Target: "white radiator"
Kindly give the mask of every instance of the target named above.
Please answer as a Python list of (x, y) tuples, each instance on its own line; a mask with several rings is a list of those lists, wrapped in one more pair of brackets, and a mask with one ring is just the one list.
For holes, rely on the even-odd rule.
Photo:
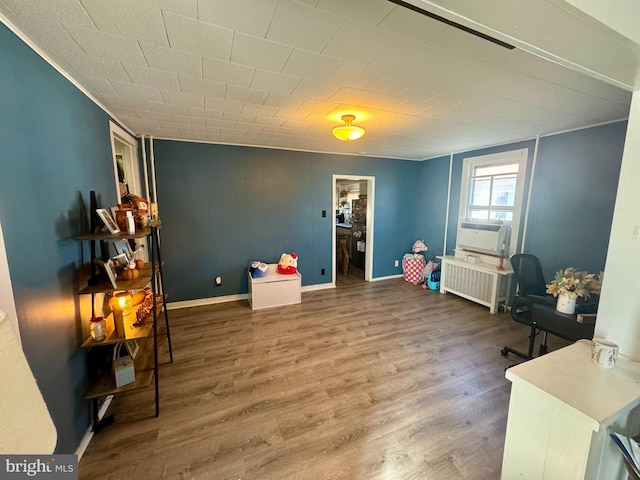
[(471, 264), (454, 257), (444, 256), (442, 260), (441, 285), (441, 293), (449, 292), (489, 307), (492, 314), (496, 312), (500, 302), (507, 303), (509, 292), (512, 269), (499, 271), (496, 266), (484, 264)]

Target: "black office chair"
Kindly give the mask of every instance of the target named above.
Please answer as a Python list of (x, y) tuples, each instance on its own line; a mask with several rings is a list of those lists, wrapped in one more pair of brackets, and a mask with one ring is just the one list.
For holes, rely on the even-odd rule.
[[(535, 337), (539, 333), (532, 319), (532, 304), (547, 302), (552, 297), (546, 293), (546, 284), (539, 259), (535, 255), (527, 254), (517, 254), (512, 256), (510, 260), (518, 287), (517, 293), (511, 306), (511, 319), (531, 327), (530, 333), (528, 351), (525, 353), (508, 346), (503, 347), (501, 354), (505, 357), (510, 353), (526, 360), (532, 360)], [(543, 341), (540, 347), (539, 354), (541, 355), (547, 352), (547, 334), (545, 331)]]

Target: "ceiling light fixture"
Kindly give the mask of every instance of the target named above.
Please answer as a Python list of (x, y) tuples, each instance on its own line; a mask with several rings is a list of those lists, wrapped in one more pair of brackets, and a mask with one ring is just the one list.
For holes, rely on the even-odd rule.
[(351, 124), (355, 119), (355, 115), (348, 114), (341, 117), (345, 124), (344, 126), (335, 127), (332, 131), (333, 135), (339, 139), (347, 142), (361, 138), (365, 134), (365, 130), (361, 127)]

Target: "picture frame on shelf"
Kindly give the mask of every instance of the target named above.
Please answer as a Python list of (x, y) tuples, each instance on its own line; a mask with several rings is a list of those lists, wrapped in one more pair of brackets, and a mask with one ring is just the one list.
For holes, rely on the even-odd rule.
[(135, 359), (137, 355), (140, 348), (139, 345), (135, 339), (130, 339), (132, 340), (126, 340), (124, 341), (124, 345), (129, 355), (130, 355), (132, 359)]
[(96, 209), (97, 214), (111, 234), (116, 234), (121, 232), (117, 224), (110, 214), (109, 211), (103, 208)]
[(111, 260), (113, 264), (117, 271), (118, 269), (122, 270), (126, 268), (130, 261), (130, 259), (127, 255), (126, 253), (121, 253), (111, 258)]
[(116, 253), (118, 256), (122, 254), (126, 255), (129, 262), (134, 259), (134, 253), (131, 249), (130, 243), (126, 238), (121, 240), (115, 241), (113, 243)]
[(119, 288), (116, 281), (117, 275), (114, 263), (111, 259), (106, 262), (99, 259), (94, 259), (95, 262), (105, 271), (114, 290)]

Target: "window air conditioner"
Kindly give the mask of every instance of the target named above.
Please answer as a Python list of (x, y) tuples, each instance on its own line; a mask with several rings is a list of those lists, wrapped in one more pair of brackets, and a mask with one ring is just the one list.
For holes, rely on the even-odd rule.
[(508, 254), (508, 246), (510, 230), (511, 225), (489, 223), (469, 222), (461, 222), (458, 229), (457, 242), (457, 247), (466, 250), (493, 255), (499, 256)]

